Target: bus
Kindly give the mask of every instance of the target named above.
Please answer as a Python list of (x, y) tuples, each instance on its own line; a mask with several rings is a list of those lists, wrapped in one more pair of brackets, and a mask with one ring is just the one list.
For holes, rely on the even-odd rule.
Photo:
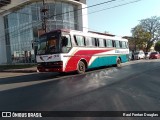
[(94, 32), (87, 32), (85, 33), (81, 31), (71, 30), (61, 29), (59, 30), (55, 30), (44, 34), (39, 37), (38, 47), (37, 52), (36, 58), (37, 64), (37, 72), (58, 72), (63, 73), (67, 72), (76, 71), (81, 74), (86, 72), (85, 71), (88, 69), (100, 67), (105, 66), (109, 66), (114, 65), (118, 67), (120, 67), (122, 63), (127, 62), (129, 57), (128, 58), (129, 55), (128, 40), (121, 37), (113, 36), (109, 36), (106, 34), (102, 34)]

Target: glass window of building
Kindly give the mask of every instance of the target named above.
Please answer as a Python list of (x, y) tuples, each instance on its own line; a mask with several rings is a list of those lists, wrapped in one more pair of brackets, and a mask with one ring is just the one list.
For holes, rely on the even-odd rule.
[(56, 20), (62, 20), (62, 3), (60, 2), (56, 2)]
[[(34, 57), (33, 52), (32, 43), (38, 36), (38, 32), (42, 27), (42, 19), (43, 15), (40, 11), (42, 7), (42, 2), (36, 1), (38, 2), (31, 3), (23, 6), (11, 13), (5, 16), (4, 15), (5, 27), (5, 32), (7, 47), (6, 45), (7, 51), (10, 55), (8, 55), (8, 59), (12, 58), (12, 62), (29, 62), (26, 57), (23, 61), (22, 59), (27, 53), (31, 53)], [(77, 5), (72, 4), (64, 1), (49, 1), (45, 3), (49, 10), (47, 13), (48, 18), (47, 23), (47, 30), (51, 30), (64, 28), (71, 29), (77, 29), (78, 19), (78, 15), (76, 9), (78, 8)], [(61, 13), (66, 13), (64, 14)]]

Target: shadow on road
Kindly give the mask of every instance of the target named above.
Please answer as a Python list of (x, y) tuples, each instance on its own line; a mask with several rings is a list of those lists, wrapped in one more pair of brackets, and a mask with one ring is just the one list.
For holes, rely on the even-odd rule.
[[(31, 84), (26, 86), (22, 86), (18, 85), (14, 88), (9, 90), (4, 90), (0, 92), (0, 109), (4, 111), (10, 111), (15, 110), (19, 111), (26, 110), (52, 110), (87, 110), (124, 110), (142, 110), (141, 108), (144, 106), (146, 110), (159, 110), (159, 97), (157, 97), (159, 94), (159, 78), (158, 73), (160, 66), (159, 61), (141, 61), (143, 62), (132, 64), (128, 64), (120, 69), (114, 67), (104, 68), (95, 69), (94, 71), (88, 71), (84, 74), (68, 73), (64, 75), (60, 75), (57, 73), (38, 73), (16, 77), (6, 78), (2, 78), (0, 81), (1, 86), (8, 83), (17, 83), (26, 82), (39, 81), (51, 79), (51, 81), (34, 85)], [(155, 76), (153, 80), (149, 79)], [(57, 78), (60, 80), (53, 80)], [(138, 104), (141, 103), (142, 105)], [(148, 106), (148, 108), (145, 107)]]
[(29, 74), (18, 76), (8, 77), (4, 78), (0, 78), (0, 84), (6, 84), (17, 83), (26, 82), (41, 81), (51, 79), (60, 78), (64, 79), (63, 77), (67, 78), (65, 77), (75, 76), (83, 76), (89, 73), (95, 72), (97, 71), (101, 71), (103, 69), (109, 69), (114, 67), (100, 67), (98, 68), (87, 70), (85, 74), (80, 74), (82, 75), (75, 73), (77, 72), (62, 73), (55, 73), (57, 72), (49, 73), (35, 73)]
[[(26, 82), (41, 81), (51, 79), (57, 79), (55, 78), (63, 79), (65, 80), (66, 78), (73, 77), (85, 76), (86, 74), (95, 73), (96, 73), (103, 70), (116, 69), (114, 68), (118, 69), (115, 67), (114, 67), (108, 66), (110, 67), (103, 67), (87, 70), (88, 71), (84, 74), (80, 74), (82, 75), (75, 73), (77, 72), (63, 73), (64, 74), (58, 73), (35, 73), (19, 76), (10, 77), (6, 78), (0, 78), (0, 85), (2, 84), (6, 84), (17, 83)], [(144, 66), (148, 64), (153, 64), (153, 65), (157, 63), (158, 62), (159, 64), (159, 61), (145, 61), (145, 60), (139, 63), (136, 63), (128, 64), (119, 68), (120, 69), (124, 67), (129, 65), (129, 67), (136, 66), (140, 65), (138, 64), (143, 64)], [(133, 67), (133, 70), (136, 70), (136, 67)], [(155, 67), (157, 67), (156, 65)]]

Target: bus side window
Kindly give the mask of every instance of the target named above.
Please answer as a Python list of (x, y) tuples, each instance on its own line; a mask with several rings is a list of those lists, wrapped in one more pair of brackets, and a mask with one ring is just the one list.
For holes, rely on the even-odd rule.
[(104, 39), (99, 39), (99, 47), (105, 47)]
[(67, 47), (71, 47), (71, 39), (70, 35), (66, 35), (66, 37), (68, 40), (68, 42)]
[(104, 47), (107, 47), (107, 41), (104, 39), (103, 38), (104, 43)]
[(66, 36), (62, 36), (62, 52), (66, 53), (67, 52), (71, 49), (71, 39), (69, 35), (64, 35)]
[(125, 44), (126, 48), (128, 48), (128, 43), (126, 41)]
[(119, 41), (120, 48), (122, 48), (122, 41)]
[(86, 37), (82, 37), (84, 38), (84, 46), (86, 46)]
[(126, 48), (125, 42), (123, 40), (122, 43), (122, 48)]
[(77, 46), (85, 46), (85, 40), (83, 36), (81, 36), (75, 35), (74, 38), (75, 38), (75, 42)]
[(116, 47), (115, 41), (113, 39), (112, 42), (112, 47)]
[(92, 38), (90, 37), (86, 37), (86, 46), (91, 47), (93, 46), (92, 42)]
[(107, 40), (106, 39), (107, 47), (113, 47), (112, 42), (112, 40)]
[(72, 46), (71, 43), (71, 37), (69, 35), (65, 35), (66, 39), (67, 37), (68, 44), (67, 42), (67, 47), (71, 47)]
[(73, 38), (74, 36), (74, 41), (76, 45), (77, 46), (78, 46), (77, 39), (76, 41), (76, 36), (74, 34)]
[(99, 47), (99, 39), (97, 38), (95, 38), (95, 46), (98, 47)]
[(120, 48), (119, 41), (116, 40), (115, 42), (116, 48)]
[(92, 40), (94, 39), (90, 37), (86, 37), (86, 46), (91, 47), (93, 47), (95, 44), (94, 40)]
[(92, 44), (94, 48), (96, 45), (96, 38), (92, 38)]

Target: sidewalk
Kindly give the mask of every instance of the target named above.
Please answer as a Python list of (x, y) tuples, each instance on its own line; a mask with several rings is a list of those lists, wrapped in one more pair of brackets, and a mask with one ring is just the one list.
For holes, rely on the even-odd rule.
[(37, 72), (37, 68), (35, 67), (29, 67), (31, 68), (27, 68), (17, 69), (10, 69), (4, 70), (0, 70), (0, 72), (12, 72), (25, 73), (30, 73)]

